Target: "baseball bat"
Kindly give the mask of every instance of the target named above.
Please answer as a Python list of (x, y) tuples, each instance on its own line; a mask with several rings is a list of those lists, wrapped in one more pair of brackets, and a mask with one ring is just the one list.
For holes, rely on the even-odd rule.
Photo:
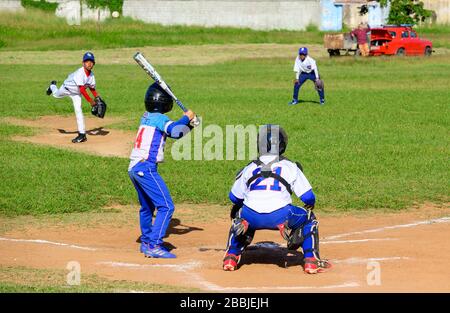
[[(155, 69), (145, 57), (141, 52), (137, 52), (133, 58), (139, 65), (156, 83), (160, 85), (162, 89), (166, 91), (183, 111), (185, 113), (188, 109), (184, 105), (175, 95), (170, 88)], [(199, 120), (196, 115), (192, 121), (193, 126), (197, 126), (200, 124), (200, 120)]]

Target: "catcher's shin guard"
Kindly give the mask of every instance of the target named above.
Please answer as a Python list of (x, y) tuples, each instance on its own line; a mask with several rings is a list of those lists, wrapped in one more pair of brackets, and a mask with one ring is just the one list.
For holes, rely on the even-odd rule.
[[(318, 226), (319, 222), (317, 220), (313, 220), (311, 223), (304, 227), (301, 233), (303, 234), (303, 239), (302, 244), (303, 254), (305, 255), (311, 253), (312, 253), (313, 257), (320, 260), (319, 247), (319, 237)], [(311, 247), (307, 249), (306, 248), (304, 242), (311, 237)], [(309, 228), (309, 232), (307, 233), (303, 232)]]
[(237, 236), (243, 235), (247, 232), (249, 225), (249, 224), (245, 219), (239, 218), (234, 218), (232, 222), (231, 231)]
[(282, 237), (287, 241), (287, 249), (290, 250), (294, 251), (298, 250), (301, 246), (304, 240), (303, 233), (302, 235), (303, 229), (302, 227), (295, 228), (297, 229), (292, 229), (288, 227), (288, 222), (286, 221), (285, 223), (277, 225), (278, 228)]

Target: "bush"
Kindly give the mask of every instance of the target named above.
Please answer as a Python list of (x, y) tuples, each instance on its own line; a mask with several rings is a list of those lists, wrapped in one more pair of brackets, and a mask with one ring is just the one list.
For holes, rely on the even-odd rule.
[(84, 0), (88, 7), (93, 8), (109, 8), (110, 12), (119, 11), (117, 12), (122, 13), (123, 1), (124, 0)]
[(23, 7), (28, 8), (35, 8), (43, 10), (49, 12), (55, 12), (56, 8), (58, 7), (58, 3), (50, 3), (45, 0), (41, 0), (37, 1), (33, 0), (21, 0), (21, 3)]

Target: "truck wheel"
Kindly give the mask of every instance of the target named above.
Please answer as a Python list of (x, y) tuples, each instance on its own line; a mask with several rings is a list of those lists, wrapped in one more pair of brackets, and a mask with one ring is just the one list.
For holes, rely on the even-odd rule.
[(396, 55), (399, 56), (404, 56), (406, 55), (405, 50), (404, 48), (399, 48), (397, 51)]
[(424, 54), (426, 56), (431, 56), (432, 52), (432, 51), (431, 47), (427, 46), (425, 49)]
[(340, 55), (340, 54), (339, 50), (335, 49), (328, 49), (329, 56), (331, 57)]

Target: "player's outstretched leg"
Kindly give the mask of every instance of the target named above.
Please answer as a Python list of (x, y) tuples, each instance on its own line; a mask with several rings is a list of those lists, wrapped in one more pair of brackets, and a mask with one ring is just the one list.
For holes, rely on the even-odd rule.
[(56, 86), (57, 83), (54, 79), (50, 84), (46, 91), (46, 93), (48, 96), (52, 95), (53, 91), (52, 89), (54, 88), (58, 88)]
[(291, 205), (289, 217), (287, 223), (285, 223), (283, 228), (282, 234), (285, 239), (287, 239), (288, 245), (288, 249), (292, 250), (296, 250), (301, 246), (303, 250), (304, 258), (304, 272), (310, 274), (314, 274), (322, 272), (328, 269), (332, 266), (328, 261), (320, 258), (319, 249), (319, 242), (318, 221), (313, 213), (303, 208)]

